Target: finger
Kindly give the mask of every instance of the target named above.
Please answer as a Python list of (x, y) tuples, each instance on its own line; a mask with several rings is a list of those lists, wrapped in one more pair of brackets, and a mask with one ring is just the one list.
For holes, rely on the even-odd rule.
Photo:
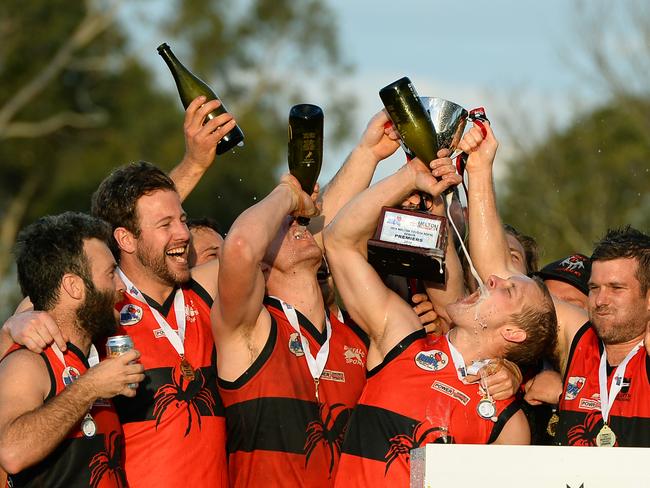
[(53, 342), (51, 337), (46, 329), (40, 330), (34, 329), (30, 337), (39, 348), (44, 349)]
[(137, 360), (140, 356), (140, 355), (139, 351), (133, 349), (121, 355), (118, 358), (122, 364), (127, 364), (132, 361), (137, 361)]
[(451, 153), (451, 151), (447, 148), (443, 148), (438, 150), (437, 155), (438, 158), (444, 158), (448, 157)]
[(49, 315), (46, 315), (46, 318), (44, 318), (44, 324), (47, 329), (54, 343), (58, 346), (61, 351), (65, 351), (67, 348), (67, 339), (63, 335), (59, 327)]
[(119, 393), (119, 394), (129, 398), (135, 397), (137, 393), (137, 389), (130, 388), (129, 386), (125, 386)]
[(188, 106), (186, 110), (185, 121), (188, 122), (192, 120), (197, 110), (205, 103), (206, 97), (202, 95), (194, 99)]
[(194, 118), (194, 122), (198, 121), (202, 124), (207, 115), (217, 109), (221, 106), (221, 100), (215, 99), (207, 102), (202, 105), (196, 112), (196, 116)]
[[(210, 144), (215, 145), (235, 127), (236, 123), (234, 118), (224, 124), (209, 132), (205, 135), (206, 139)], [(204, 127), (202, 130), (206, 129)]]
[(465, 377), (465, 381), (468, 383), (475, 383), (479, 381), (480, 379), (480, 375), (468, 375)]
[(128, 381), (127, 383), (130, 384), (136, 383), (140, 383), (145, 380), (145, 375), (141, 373), (136, 373), (138, 374), (128, 374), (126, 377)]
[(214, 132), (231, 121), (234, 120), (234, 116), (230, 113), (224, 113), (207, 121), (202, 127), (201, 132), (207, 133), (209, 134)]
[(44, 350), (36, 344), (31, 338), (27, 337), (24, 340), (24, 344), (23, 344), (28, 350), (37, 354), (39, 354)]

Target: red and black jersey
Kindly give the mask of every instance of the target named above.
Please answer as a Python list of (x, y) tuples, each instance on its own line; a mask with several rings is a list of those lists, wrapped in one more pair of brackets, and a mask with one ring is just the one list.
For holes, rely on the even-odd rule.
[[(265, 346), (251, 367), (233, 383), (219, 379), (219, 386), (226, 410), (230, 481), (234, 487), (263, 486), (298, 486), (321, 487), (332, 485), (338, 462), (344, 434), (352, 409), (356, 404), (365, 382), (365, 366), (367, 350), (367, 338), (358, 327), (340, 322), (334, 314), (330, 314), (332, 330), (329, 355), (320, 380), (319, 392), (320, 404), (316, 402), (314, 382), (307, 365), (299, 336), (288, 321), (278, 301), (267, 297), (265, 304), (271, 315), (271, 330)], [(296, 310), (301, 331), (309, 342), (311, 352), (315, 355), (326, 339), (326, 331), (321, 332), (300, 313)]]
[(496, 402), (496, 421), (480, 417), (477, 411), (478, 403), (483, 399), (478, 384), (465, 384), (460, 380), (451, 355), (447, 338), (428, 334), (422, 329), (407, 336), (388, 353), (382, 363), (369, 372), (366, 386), (350, 421), (343, 446), (343, 451), (336, 480), (336, 487), (380, 487), (409, 486), (410, 450), (431, 443), (452, 443), (487, 444), (496, 440), (505, 424), (521, 406), (513, 398)]
[[(562, 395), (559, 404), (559, 419), (556, 432), (556, 442), (561, 445), (595, 446), (597, 434), (603, 426), (600, 401), (599, 374), (599, 366), (604, 347), (591, 323), (586, 323), (576, 334), (572, 342)], [(608, 424), (616, 435), (616, 445), (623, 447), (650, 447), (650, 362), (644, 347), (641, 347), (628, 363), (624, 375), (622, 388), (616, 397), (609, 414)], [(608, 378), (607, 387), (609, 391), (615, 368), (608, 367)]]
[[(107, 488), (127, 486), (124, 468), (124, 438), (118, 417), (111, 401), (102, 399), (94, 403), (89, 412), (95, 424), (96, 430), (92, 437), (85, 436), (81, 429), (81, 419), (71, 430), (61, 444), (42, 461), (8, 478), (9, 485), (15, 488), (24, 487), (72, 488), (77, 487)], [(63, 355), (66, 366), (63, 365), (50, 346), (41, 355), (47, 367), (51, 382), (51, 389), (44, 403), (46, 404), (65, 389), (66, 384), (86, 372), (89, 367), (87, 358), (75, 345), (68, 343)], [(5, 357), (21, 347), (13, 346)]]
[[(195, 379), (190, 382), (183, 378), (180, 371), (180, 357), (161, 330), (150, 309), (129, 295), (118, 306), (121, 325), (117, 334), (128, 334), (133, 340), (134, 346), (141, 354), (140, 361), (145, 369), (145, 380), (140, 383), (135, 398), (116, 397), (115, 403), (125, 433), (127, 479), (131, 487), (178, 486), (222, 487), (228, 485), (225, 446), (225, 424), (224, 411), (216, 383), (216, 355), (210, 322), (211, 297), (198, 283), (191, 281), (182, 287), (185, 303), (186, 328), (184, 341), (185, 357), (195, 370)], [(174, 303), (175, 289), (161, 306), (146, 297), (150, 306), (157, 309), (173, 329), (177, 331)]]

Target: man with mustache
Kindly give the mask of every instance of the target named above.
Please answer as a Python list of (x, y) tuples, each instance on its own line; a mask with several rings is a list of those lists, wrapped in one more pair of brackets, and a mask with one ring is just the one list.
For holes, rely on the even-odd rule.
[(46, 348), (40, 355), (17, 345), (11, 347), (0, 363), (0, 464), (10, 475), (10, 486), (104, 486), (125, 487), (122, 429), (110, 398), (120, 395), (132, 398), (137, 391), (133, 388), (144, 378), (142, 364), (134, 363), (140, 355), (135, 349), (119, 357), (98, 362), (97, 352), (92, 345), (93, 341), (115, 333), (117, 326), (116, 302), (120, 300), (124, 286), (116, 272), (116, 265), (107, 244), (111, 232), (104, 222), (83, 214), (69, 212), (56, 216), (44, 217), (23, 230), (17, 238), (16, 255), (19, 281), (24, 294), (30, 297), (36, 311), (47, 311), (69, 341), (63, 352), (54, 344)]

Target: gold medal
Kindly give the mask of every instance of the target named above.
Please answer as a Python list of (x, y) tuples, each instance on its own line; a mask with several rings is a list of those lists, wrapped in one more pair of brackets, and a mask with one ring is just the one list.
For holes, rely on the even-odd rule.
[(616, 436), (612, 429), (605, 423), (598, 433), (596, 437), (596, 443), (598, 447), (614, 447), (616, 443)]
[(186, 358), (182, 357), (181, 361), (180, 366), (181, 373), (185, 380), (189, 382), (194, 381), (195, 377), (195, 372), (193, 368), (189, 362)]
[(559, 421), (559, 417), (558, 415), (555, 411), (550, 418), (547, 425), (546, 431), (549, 436), (554, 437), (556, 436), (557, 426), (557, 425)]

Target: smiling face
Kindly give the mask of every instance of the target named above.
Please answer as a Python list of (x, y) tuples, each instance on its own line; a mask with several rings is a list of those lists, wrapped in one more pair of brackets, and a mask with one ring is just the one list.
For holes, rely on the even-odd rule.
[(182, 208), (178, 193), (167, 190), (159, 190), (139, 198), (136, 205), (136, 213), (140, 232), (137, 237), (136, 248), (136, 255), (140, 262), (147, 268), (162, 282), (172, 286), (187, 282), (190, 278), (190, 274), (188, 262), (188, 253), (190, 234), (186, 224), (186, 215)]
[(593, 261), (589, 287), (588, 309), (590, 319), (597, 331), (599, 336), (605, 344), (617, 344), (627, 342), (641, 336), (646, 331), (646, 325), (650, 319), (650, 290), (644, 295), (641, 290), (641, 286), (637, 277), (638, 260), (634, 258), (620, 258), (608, 260)]

